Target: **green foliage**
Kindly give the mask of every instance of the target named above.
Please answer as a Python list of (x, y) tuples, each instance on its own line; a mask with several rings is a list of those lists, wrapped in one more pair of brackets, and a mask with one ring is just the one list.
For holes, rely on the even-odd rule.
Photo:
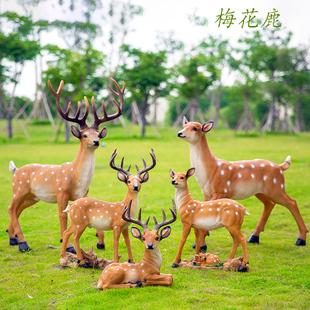
[[(309, 263), (309, 247), (295, 247), (294, 242), (298, 234), (298, 228), (291, 213), (284, 207), (276, 205), (261, 236), (259, 245), (249, 244), (250, 272), (246, 273), (176, 269), (171, 268), (181, 237), (182, 226), (179, 217), (172, 227), (171, 235), (159, 244), (163, 260), (161, 272), (172, 274), (174, 281), (172, 287), (149, 287), (133, 289), (122, 289), (97, 292), (96, 285), (102, 270), (61, 268), (59, 264), (60, 253), (58, 209), (56, 205), (40, 202), (22, 212), (20, 222), (26, 238), (33, 250), (27, 253), (19, 253), (17, 247), (8, 246), (8, 237), (5, 231), (9, 222), (7, 208), (12, 198), (12, 176), (8, 170), (8, 161), (13, 160), (18, 167), (31, 163), (61, 164), (74, 159), (78, 149), (78, 142), (49, 144), (48, 140), (52, 133), (51, 126), (29, 126), (29, 132), (33, 139), (28, 143), (18, 126), (13, 140), (1, 145), (0, 172), (1, 185), (0, 256), (2, 266), (0, 286), (0, 308), (7, 309), (141, 309), (235, 309), (240, 310), (249, 309), (309, 309), (310, 276)], [(178, 172), (185, 172), (190, 166), (188, 144), (176, 137), (177, 129), (168, 128), (162, 133), (165, 137), (157, 138), (149, 129), (146, 139), (134, 138), (140, 131), (136, 126), (128, 135), (122, 127), (108, 125), (108, 134), (104, 141), (108, 144), (96, 150), (96, 162), (95, 173), (88, 196), (108, 201), (118, 201), (125, 196), (126, 186), (117, 179), (116, 172), (107, 165), (111, 154), (116, 147), (120, 157), (125, 155), (125, 165), (131, 163), (141, 165), (141, 156), (149, 163), (149, 150), (154, 147), (157, 158), (157, 165), (150, 173), (149, 181), (143, 185), (139, 197), (139, 205), (142, 209), (142, 219), (155, 215), (158, 220), (162, 218), (161, 207), (167, 212), (175, 193), (169, 175), (169, 167)], [(264, 158), (281, 164), (289, 153), (292, 157), (292, 165), (285, 173), (287, 193), (297, 201), (300, 211), (308, 228), (310, 224), (309, 186), (310, 170), (309, 132), (296, 135), (267, 135), (263, 137), (248, 137), (236, 138), (230, 130), (212, 130), (207, 135), (209, 146), (216, 157), (231, 160), (255, 158)], [(211, 232), (207, 240), (208, 252), (217, 254), (222, 261), (226, 260), (231, 250), (232, 238), (224, 228)], [(95, 230), (87, 228), (80, 239), (81, 247), (87, 251), (92, 245), (100, 258), (113, 259), (113, 237), (111, 232), (106, 233), (106, 251), (100, 251), (95, 248), (96, 243)], [(241, 201), (251, 215), (244, 218), (242, 231), (248, 238), (260, 218), (263, 208), (262, 204), (254, 197)], [(135, 262), (139, 262), (143, 255), (143, 246), (137, 239), (130, 237)], [(191, 259), (195, 255), (191, 246), (195, 237), (192, 232), (185, 245), (182, 259)], [(190, 178), (189, 185), (193, 199), (204, 199), (194, 178)], [(128, 261), (125, 243), (121, 237), (118, 251), (122, 255), (121, 262)], [(0, 130), (0, 141), (5, 140), (4, 130)], [(242, 251), (239, 246), (236, 255), (241, 257)], [(6, 125), (1, 120), (0, 129)], [(56, 246), (51, 249), (47, 245)]]

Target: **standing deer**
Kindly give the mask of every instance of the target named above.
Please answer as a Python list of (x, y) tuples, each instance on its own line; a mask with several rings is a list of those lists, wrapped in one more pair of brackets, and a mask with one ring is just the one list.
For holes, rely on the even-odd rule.
[(172, 274), (164, 274), (160, 273), (162, 258), (158, 245), (161, 240), (168, 237), (171, 231), (171, 226), (166, 226), (159, 232), (160, 228), (166, 225), (173, 223), (176, 219), (176, 208), (173, 200), (173, 210), (170, 208), (173, 217), (167, 221), (165, 212), (162, 208), (163, 216), (163, 221), (159, 224), (154, 216), (155, 227), (151, 232), (148, 227), (150, 216), (144, 224), (141, 220), (141, 207), (139, 213), (138, 220), (133, 219), (130, 212), (131, 206), (131, 202), (127, 208), (125, 207), (122, 215), (122, 219), (130, 223), (135, 223), (143, 228), (143, 235), (138, 228), (134, 227), (131, 228), (132, 235), (143, 243), (145, 247), (145, 250), (143, 258), (141, 262), (136, 264), (124, 263), (113, 263), (104, 269), (99, 279), (97, 288), (103, 290), (113, 288), (137, 287), (153, 285), (164, 285), (168, 286), (172, 285), (173, 279)]
[[(73, 241), (77, 254), (78, 260), (82, 261), (83, 257), (79, 244), (79, 240), (86, 227), (94, 228), (101, 231), (113, 230), (114, 242), (114, 262), (118, 262), (118, 248), (120, 235), (122, 232), (128, 252), (128, 261), (133, 262), (128, 231), (129, 222), (123, 221), (122, 216), (124, 206), (132, 202), (132, 217), (136, 215), (138, 208), (138, 195), (143, 183), (147, 182), (149, 177), (148, 171), (155, 167), (156, 163), (156, 157), (153, 148), (151, 154), (152, 163), (148, 168), (144, 159), (142, 157), (144, 167), (141, 171), (136, 164), (137, 174), (133, 176), (129, 172), (131, 165), (126, 171), (123, 167), (124, 156), (122, 159), (120, 167), (116, 167), (114, 161), (117, 154), (115, 149), (110, 158), (110, 167), (118, 171), (117, 175), (119, 180), (123, 182), (127, 185), (128, 189), (125, 197), (122, 201), (114, 203), (110, 203), (87, 197), (81, 198), (71, 203), (64, 211), (69, 214), (70, 222), (70, 226), (64, 233), (64, 238), (62, 247), (61, 256), (64, 257), (66, 253), (66, 246), (71, 235), (73, 234)], [(100, 236), (104, 234), (98, 234), (99, 236), (99, 244), (103, 243)], [(79, 265), (82, 267), (88, 267), (86, 263)]]
[(244, 206), (233, 200), (229, 199), (219, 199), (205, 202), (201, 202), (193, 199), (190, 194), (187, 183), (188, 178), (195, 173), (195, 168), (190, 168), (186, 174), (180, 173), (176, 173), (170, 168), (170, 175), (172, 178), (172, 184), (175, 188), (175, 199), (183, 226), (182, 235), (178, 252), (172, 267), (177, 268), (180, 261), (183, 248), (187, 238), (192, 228), (194, 228), (196, 245), (196, 255), (199, 255), (200, 245), (203, 243), (204, 231), (209, 231), (224, 227), (229, 231), (233, 239), (233, 246), (228, 259), (233, 259), (240, 243), (242, 245), (244, 258), (243, 262), (238, 271), (244, 272), (247, 271), (246, 265), (248, 262), (248, 255), (246, 238), (244, 236), (241, 231), (244, 215), (249, 215)]
[(178, 133), (178, 137), (185, 140), (189, 143), (191, 166), (196, 168), (197, 173), (195, 175), (198, 184), (202, 191), (205, 201), (218, 199), (222, 198), (245, 199), (254, 195), (264, 204), (264, 209), (261, 217), (252, 235), (247, 241), (251, 243), (259, 243), (259, 235), (264, 229), (265, 225), (274, 206), (277, 203), (288, 208), (294, 217), (299, 229), (299, 235), (295, 245), (302, 246), (306, 246), (306, 235), (308, 231), (299, 211), (296, 201), (287, 195), (285, 191), (283, 171), (287, 170), (292, 162), (289, 155), (283, 164), (278, 165), (269, 161), (260, 159), (231, 162), (216, 158), (211, 152), (208, 146), (205, 134), (211, 130), (213, 126), (213, 120), (202, 124), (195, 122), (188, 122), (184, 116), (183, 121), (183, 129)]
[[(62, 118), (68, 121), (76, 123), (80, 125), (80, 130), (72, 124), (71, 129), (72, 134), (80, 140), (80, 147), (76, 157), (72, 162), (68, 162), (61, 165), (50, 165), (32, 164), (26, 165), (18, 169), (11, 160), (9, 167), (10, 172), (14, 174), (12, 187), (13, 189), (13, 198), (8, 210), (11, 221), (8, 228), (8, 232), (10, 240), (10, 245), (19, 245), (19, 250), (23, 252), (31, 249), (25, 239), (20, 225), (18, 219), (22, 211), (41, 200), (51, 203), (58, 203), (61, 238), (62, 243), (63, 232), (67, 229), (67, 214), (63, 212), (67, 205), (69, 200), (73, 201), (79, 198), (86, 196), (94, 173), (95, 163), (95, 151), (99, 145), (99, 140), (106, 136), (107, 130), (105, 126), (99, 133), (98, 128), (100, 124), (114, 119), (118, 117), (123, 113), (124, 107), (124, 100), (123, 96), (125, 88), (124, 81), (122, 91), (116, 81), (111, 78), (118, 92), (115, 91), (109, 86), (112, 93), (120, 99), (120, 106), (113, 98), (113, 101), (117, 108), (117, 113), (111, 115), (107, 115), (104, 102), (102, 100), (103, 118), (98, 118), (95, 107), (94, 97), (92, 97), (92, 108), (94, 116), (94, 121), (90, 128), (86, 125), (86, 120), (89, 110), (88, 98), (84, 97), (86, 109), (83, 117), (79, 118), (81, 106), (79, 101), (75, 117), (69, 117), (71, 101), (65, 113), (60, 106), (60, 98), (64, 83), (62, 80), (56, 93), (49, 80), (48, 83), (49, 88), (55, 97), (58, 111)], [(67, 251), (74, 253), (76, 252), (70, 243)]]

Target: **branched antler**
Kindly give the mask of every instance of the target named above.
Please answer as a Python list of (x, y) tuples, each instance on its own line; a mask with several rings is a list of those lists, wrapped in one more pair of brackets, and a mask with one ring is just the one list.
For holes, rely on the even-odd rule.
[(121, 166), (119, 167), (115, 166), (114, 160), (117, 155), (116, 151), (118, 150), (116, 149), (115, 149), (110, 158), (110, 167), (115, 170), (118, 171), (122, 172), (123, 173), (127, 176), (129, 176), (132, 174), (129, 171), (131, 167), (131, 165), (130, 164), (128, 168), (126, 171), (123, 167), (124, 157), (122, 157), (121, 164)]
[(156, 157), (153, 149), (151, 149), (152, 153), (150, 153), (150, 155), (152, 159), (152, 164), (148, 167), (147, 168), (146, 163), (143, 157), (142, 159), (144, 166), (145, 167), (141, 170), (140, 171), (138, 167), (136, 164), (137, 174), (139, 176), (140, 176), (144, 173), (150, 170), (155, 167), (156, 163)]
[[(131, 219), (130, 212), (131, 214), (131, 210), (132, 198), (129, 203), (128, 208), (126, 205), (124, 208), (122, 215), (122, 219), (128, 222), (136, 224), (142, 227), (144, 231), (147, 230), (149, 230), (147, 226), (150, 218), (149, 216), (145, 223), (144, 224), (141, 220), (141, 213), (142, 209), (140, 207), (139, 212), (138, 219), (136, 220), (132, 218)], [(127, 212), (127, 216), (126, 214)]]
[(176, 214), (176, 206), (174, 200), (172, 199), (173, 206), (173, 210), (170, 208), (169, 208), (172, 214), (172, 218), (171, 219), (167, 221), (166, 219), (166, 215), (164, 210), (162, 208), (163, 217), (163, 221), (160, 223), (159, 224), (154, 216), (153, 219), (154, 217), (155, 226), (153, 230), (159, 231), (160, 228), (164, 226), (174, 222), (174, 220), (175, 222), (177, 217)]

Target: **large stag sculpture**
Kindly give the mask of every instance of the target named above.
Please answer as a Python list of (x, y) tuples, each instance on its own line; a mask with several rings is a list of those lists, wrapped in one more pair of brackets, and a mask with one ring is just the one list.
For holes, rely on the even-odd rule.
[[(11, 221), (8, 228), (8, 232), (10, 240), (10, 245), (19, 245), (19, 250), (24, 252), (31, 249), (25, 239), (20, 225), (18, 219), (22, 211), (41, 200), (50, 203), (58, 203), (61, 238), (62, 243), (63, 232), (67, 229), (67, 214), (63, 212), (70, 200), (73, 201), (86, 195), (94, 173), (95, 163), (95, 151), (99, 145), (99, 140), (106, 136), (107, 130), (105, 126), (99, 133), (98, 128), (100, 124), (114, 119), (118, 117), (123, 113), (124, 107), (124, 97), (125, 83), (123, 82), (122, 91), (116, 81), (111, 78), (118, 92), (109, 87), (112, 93), (120, 99), (120, 105), (113, 99), (114, 104), (117, 108), (117, 112), (111, 115), (107, 115), (104, 102), (102, 100), (103, 118), (98, 118), (95, 107), (94, 97), (92, 97), (92, 108), (94, 116), (94, 122), (89, 128), (86, 123), (89, 110), (88, 99), (84, 97), (86, 109), (84, 116), (80, 118), (81, 105), (79, 101), (76, 114), (73, 118), (69, 116), (71, 105), (70, 101), (65, 113), (60, 106), (60, 98), (64, 83), (62, 80), (56, 93), (48, 80), (48, 85), (55, 98), (58, 111), (62, 118), (68, 121), (76, 123), (80, 125), (80, 130), (75, 126), (71, 126), (71, 133), (80, 140), (80, 147), (76, 157), (72, 162), (67, 162), (61, 165), (29, 164), (17, 169), (15, 165), (11, 160), (9, 167), (10, 172), (14, 174), (12, 187), (13, 189), (13, 198), (8, 210)], [(70, 243), (67, 251), (75, 253), (74, 249)]]

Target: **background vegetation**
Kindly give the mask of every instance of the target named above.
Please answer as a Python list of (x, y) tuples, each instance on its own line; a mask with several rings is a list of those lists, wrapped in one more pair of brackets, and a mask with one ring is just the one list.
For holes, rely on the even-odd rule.
[[(171, 287), (149, 287), (138, 289), (124, 289), (98, 292), (96, 286), (101, 270), (61, 268), (59, 264), (60, 252), (58, 210), (57, 205), (40, 202), (24, 211), (19, 219), (26, 238), (32, 249), (29, 253), (20, 253), (17, 247), (10, 246), (6, 230), (9, 220), (7, 209), (12, 197), (12, 176), (8, 169), (8, 162), (13, 159), (17, 167), (30, 163), (60, 164), (74, 158), (78, 149), (78, 139), (66, 144), (63, 137), (57, 144), (46, 142), (53, 132), (50, 125), (29, 125), (29, 132), (35, 138), (29, 143), (21, 130), (17, 130), (12, 140), (7, 141), (3, 129), (6, 122), (0, 121), (1, 152), (0, 163), (1, 200), (0, 243), (1, 277), (0, 282), (0, 309), (9, 309), (194, 309), (308, 309), (310, 305), (310, 292), (309, 245), (297, 248), (294, 244), (298, 234), (298, 228), (290, 212), (278, 204), (273, 211), (261, 236), (259, 245), (249, 244), (250, 272), (245, 274), (220, 271), (202, 271), (171, 268), (179, 244), (182, 227), (179, 217), (172, 227), (172, 235), (160, 243), (163, 259), (162, 272), (173, 274), (174, 282)], [(157, 158), (157, 165), (150, 173), (150, 180), (143, 185), (139, 198), (143, 219), (152, 214), (161, 219), (161, 207), (167, 212), (175, 193), (169, 175), (169, 167), (178, 172), (185, 171), (190, 167), (188, 146), (186, 142), (177, 138), (177, 130), (169, 127), (159, 133), (165, 138), (157, 138), (150, 126), (144, 139), (139, 138), (140, 130), (136, 125), (128, 135), (122, 127), (109, 125), (105, 147), (100, 147), (96, 152), (96, 164), (95, 173), (90, 189), (89, 196), (108, 201), (119, 201), (125, 195), (126, 187), (117, 180), (115, 171), (109, 168), (108, 159), (116, 147), (120, 156), (125, 156), (125, 164), (142, 164), (141, 157), (150, 163), (149, 150), (154, 147)], [(281, 164), (288, 154), (292, 155), (292, 166), (285, 172), (286, 188), (289, 195), (296, 199), (307, 227), (310, 227), (310, 198), (309, 191), (310, 165), (309, 132), (295, 135), (235, 136), (231, 130), (214, 129), (206, 135), (211, 149), (218, 158), (230, 160), (264, 158)], [(208, 252), (217, 254), (223, 262), (228, 256), (232, 245), (231, 237), (224, 228), (213, 232), (207, 240)], [(241, 201), (251, 215), (245, 218), (242, 230), (246, 237), (250, 236), (262, 212), (262, 204), (255, 197)], [(81, 238), (81, 246), (85, 251), (96, 244), (95, 230), (87, 229)], [(106, 251), (94, 250), (101, 257), (113, 259), (112, 232), (106, 232)], [(131, 238), (133, 253), (136, 262), (142, 259), (144, 248), (138, 240)], [(194, 236), (193, 232), (185, 245), (182, 258), (191, 259), (194, 254), (192, 247)], [(204, 199), (196, 182), (193, 177), (188, 183), (193, 198)], [(122, 262), (127, 260), (126, 247), (121, 238), (119, 250)], [(241, 256), (243, 251), (239, 248), (236, 254)], [(58, 248), (47, 248), (47, 244)]]

